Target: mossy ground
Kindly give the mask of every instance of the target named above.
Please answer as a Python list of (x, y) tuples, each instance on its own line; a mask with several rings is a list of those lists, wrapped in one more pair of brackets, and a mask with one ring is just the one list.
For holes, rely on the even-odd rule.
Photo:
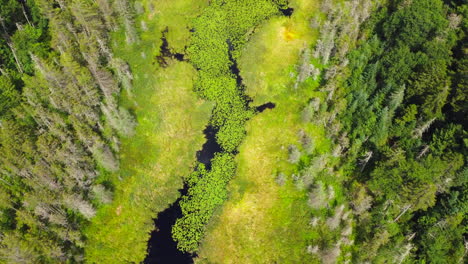
[(195, 154), (205, 141), (203, 131), (209, 120), (213, 104), (199, 99), (193, 91), (193, 81), (196, 72), (188, 62), (170, 61), (167, 68), (160, 68), (155, 59), (161, 44), (162, 31), (167, 26), (173, 29), (168, 37), (170, 45), (174, 43), (181, 44), (188, 29), (185, 23), (184, 10), (194, 15), (194, 1), (174, 1), (177, 7), (167, 5), (166, 1), (153, 1), (144, 5), (146, 11), (139, 18), (146, 23), (147, 30), (140, 33), (141, 39), (138, 44), (126, 45), (123, 32), (117, 32), (113, 38), (115, 56), (127, 60), (134, 76), (132, 94), (123, 93), (122, 105), (134, 112), (138, 122), (135, 135), (130, 138), (122, 139), (120, 150), (121, 170), (117, 173), (101, 177), (103, 181), (110, 181), (115, 188), (114, 202), (102, 207), (87, 229), (86, 234), (88, 241), (86, 249), (86, 260), (91, 263), (140, 263), (145, 257), (150, 233), (154, 228), (153, 218), (177, 199), (180, 194), (178, 190), (183, 187), (183, 178), (191, 172), (195, 163)]
[[(307, 204), (308, 191), (297, 189), (292, 180), (292, 175), (301, 169), (300, 165), (288, 163), (288, 145), (299, 144), (298, 130), (305, 130), (316, 144), (316, 153), (329, 153), (331, 145), (323, 127), (301, 122), (301, 111), (312, 97), (324, 97), (317, 89), (319, 83), (310, 78), (294, 89), (301, 51), (306, 48), (313, 48), (317, 33), (310, 25), (311, 19), (316, 15), (317, 3), (299, 0), (289, 3), (296, 10), (291, 18), (275, 16), (258, 26), (241, 52), (238, 62), (247, 95), (253, 99), (252, 106), (270, 102), (276, 103), (276, 107), (258, 114), (246, 123), (247, 136), (240, 147), (236, 160), (238, 167), (236, 175), (229, 185), (229, 200), (218, 210), (209, 225), (196, 261), (214, 263), (313, 263), (319, 260), (306, 252), (309, 242), (317, 237), (317, 230), (310, 227), (309, 222), (314, 213)], [(195, 153), (204, 142), (202, 132), (209, 119), (213, 105), (200, 100), (193, 91), (193, 82), (197, 72), (186, 62), (171, 61), (168, 68), (163, 69), (155, 65), (154, 57), (158, 55), (162, 37), (161, 32), (168, 28), (167, 39), (173, 52), (182, 53), (189, 42), (191, 21), (208, 2), (179, 1), (169, 4), (164, 1), (157, 1), (157, 5), (152, 2), (144, 3), (146, 12), (141, 15), (149, 28), (143, 34), (140, 44), (124, 48), (116, 46), (116, 54), (129, 62), (135, 77), (133, 95), (123, 95), (123, 105), (135, 112), (139, 123), (136, 134), (133, 138), (123, 140), (121, 151), (122, 170), (118, 173), (109, 177), (116, 187), (116, 196), (113, 203), (101, 209), (87, 231), (89, 242), (86, 252), (88, 261), (97, 263), (137, 261), (143, 260), (146, 250), (146, 242), (153, 225), (152, 219), (178, 197), (183, 178), (191, 171), (195, 160)], [(281, 187), (275, 180), (279, 172), (287, 175), (287, 182)], [(123, 34), (116, 34), (115, 43), (124, 38)], [(321, 179), (333, 185), (333, 179)]]
[[(290, 4), (296, 9), (291, 18), (277, 17), (270, 19), (257, 29), (242, 52), (239, 65), (248, 95), (252, 97), (254, 105), (272, 102), (276, 104), (276, 108), (260, 113), (247, 122), (247, 136), (240, 147), (236, 160), (238, 164), (237, 174), (229, 185), (230, 198), (219, 211), (209, 226), (206, 236), (201, 246), (198, 261), (202, 263), (311, 263), (319, 261), (306, 251), (308, 243), (314, 235), (314, 231), (309, 224), (312, 214), (311, 210), (307, 205), (307, 192), (296, 188), (291, 179), (291, 175), (299, 169), (297, 165), (288, 162), (288, 144), (298, 144), (297, 132), (301, 129), (306, 130), (317, 144), (316, 152), (329, 152), (330, 145), (322, 127), (302, 124), (300, 115), (301, 111), (312, 96), (321, 96), (316, 90), (318, 83), (310, 79), (294, 90), (296, 66), (302, 49), (311, 48), (315, 40), (316, 33), (308, 24), (317, 7), (315, 2), (295, 1)], [(285, 185), (281, 187), (275, 180), (280, 172), (290, 176)]]

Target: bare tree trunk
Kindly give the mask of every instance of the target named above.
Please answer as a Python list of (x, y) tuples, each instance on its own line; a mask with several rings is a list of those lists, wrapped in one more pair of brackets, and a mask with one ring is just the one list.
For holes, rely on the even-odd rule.
[(7, 39), (9, 39), (8, 33), (7, 32), (6, 27), (4, 23), (4, 19), (1, 15), (0, 17), (0, 23), (2, 27), (3, 31), (5, 35), (4, 37)]
[(13, 186), (12, 185), (2, 178), (0, 176), (0, 179), (1, 181), (9, 186)]
[(0, 73), (3, 75), (8, 76), (9, 75), (7, 71), (0, 67)]
[(14, 58), (16, 62), (16, 67), (17, 65), (18, 70), (20, 73), (24, 73), (23, 68), (20, 61), (19, 60), (16, 53), (16, 49), (14, 47), (11, 42), (8, 41), (7, 44), (10, 48), (13, 54)]
[(417, 157), (417, 159), (419, 159), (425, 155), (428, 151), (429, 149), (429, 145), (426, 145), (422, 150)]
[(411, 207), (411, 205), (407, 205), (403, 210), (393, 221), (394, 222), (398, 221), (398, 219), (408, 211)]
[(66, 8), (65, 1), (63, 0), (57, 0), (58, 5), (59, 3), (60, 9), (65, 10), (66, 10)]
[(463, 263), (463, 259), (464, 261), (466, 254), (467, 256), (468, 250), (468, 241), (464, 240), (465, 250), (465, 251), (463, 255), (458, 262), (459, 263)]
[(24, 16), (28, 23), (31, 27), (35, 27), (34, 26), (30, 21), (26, 12), (26, 10), (23, 2), (21, 0), (20, 3), (21, 1), (22, 11)]
[(398, 257), (398, 264), (404, 263), (403, 262), (410, 253), (410, 252), (413, 247), (413, 245), (412, 244), (408, 244), (404, 246), (405, 251)]
[(362, 164), (361, 171), (362, 172), (367, 164), (371, 158), (373, 154), (373, 152), (371, 151), (367, 151), (365, 154), (364, 158), (360, 160), (361, 164)]
[(20, 73), (23, 73), (23, 69), (19, 60), (16, 53), (16, 50), (12, 44), (5, 25), (3, 17), (0, 16), (0, 23), (2, 27), (4, 33), (3, 36), (7, 42), (7, 44), (10, 48), (13, 54), (14, 58), (15, 59), (17, 68)]
[(413, 131), (413, 138), (421, 138), (424, 132), (426, 132), (430, 127), (436, 119), (437, 118), (432, 118), (432, 119), (424, 123), (418, 127)]

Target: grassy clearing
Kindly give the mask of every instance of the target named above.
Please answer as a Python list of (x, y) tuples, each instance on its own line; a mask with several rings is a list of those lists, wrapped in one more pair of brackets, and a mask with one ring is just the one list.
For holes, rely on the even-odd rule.
[(258, 28), (244, 49), (239, 64), (240, 69), (246, 88), (246, 93), (254, 99), (254, 104), (261, 104), (273, 99), (278, 95), (290, 91), (289, 89), (293, 80), (290, 74), (295, 71), (295, 66), (299, 58), (301, 50), (310, 46), (313, 41), (316, 37), (316, 33), (310, 27), (311, 16), (316, 8), (315, 1), (293, 1), (290, 5), (295, 10), (291, 18), (283, 17), (276, 17), (271, 19)]
[(165, 0), (160, 0), (156, 1), (149, 1), (154, 3), (153, 14), (157, 14), (158, 18), (159, 31), (165, 30), (167, 26), (168, 31), (167, 38), (174, 52), (183, 53), (187, 45), (190, 34), (191, 24), (194, 18), (199, 15), (199, 10), (201, 10), (208, 5), (209, 1), (207, 0), (173, 0), (169, 1)]
[(173, 230), (173, 237), (178, 243), (178, 248), (185, 251), (192, 252), (197, 251), (200, 240), (203, 236), (205, 226), (209, 221), (214, 212), (227, 198), (226, 185), (235, 173), (234, 155), (245, 136), (245, 122), (253, 115), (253, 111), (247, 108), (247, 102), (244, 97), (242, 87), (237, 85), (236, 77), (232, 68), (232, 60), (238, 56), (240, 49), (244, 46), (249, 30), (271, 17), (279, 13), (278, 6), (268, 0), (238, 0), (234, 1), (214, 0), (204, 11), (202, 15), (196, 18), (193, 22), (195, 26), (188, 52), (190, 61), (198, 71), (198, 79), (195, 85), (197, 92), (200, 96), (216, 103), (210, 123), (217, 131), (216, 139), (222, 150), (214, 159), (209, 173), (195, 174), (192, 180), (188, 181), (189, 193), (180, 201), (183, 217), (177, 220)]
[[(301, 122), (300, 113), (310, 97), (321, 95), (313, 90), (318, 86), (318, 82), (308, 81), (294, 90), (293, 85), (295, 80), (294, 73), (302, 49), (313, 43), (316, 34), (309, 26), (310, 17), (316, 6), (307, 1), (297, 1), (291, 4), (296, 10), (291, 18), (279, 17), (273, 18), (258, 28), (243, 51), (239, 65), (246, 87), (246, 92), (253, 98), (256, 105), (271, 101), (276, 104), (276, 108), (259, 114), (247, 122), (247, 136), (240, 148), (236, 160), (238, 164), (237, 174), (229, 185), (230, 198), (219, 212), (210, 225), (206, 236), (201, 246), (198, 261), (210, 263), (313, 263), (319, 261), (315, 256), (306, 253), (307, 245), (316, 233), (309, 225), (312, 213), (307, 204), (307, 191), (295, 188), (290, 176), (298, 171), (299, 167), (288, 162), (288, 145), (293, 144), (299, 145), (297, 133), (300, 129), (306, 130), (317, 144), (316, 151), (320, 153), (328, 152), (330, 147), (323, 128), (309, 124), (305, 125)], [(284, 186), (280, 186), (275, 180), (280, 172), (289, 176)]]
[(217, 263), (297, 263), (310, 260), (303, 253), (307, 240), (308, 232), (302, 228), (307, 226), (310, 217), (307, 211), (306, 203), (307, 197), (305, 192), (297, 191), (290, 182), (281, 188), (274, 180), (279, 171), (288, 174), (292, 173), (293, 167), (286, 162), (287, 156), (286, 147), (288, 142), (295, 142), (296, 136), (294, 128), (290, 129), (284, 129), (285, 125), (290, 128), (295, 120), (294, 116), (279, 107), (265, 112), (249, 121), (247, 125), (247, 131), (248, 135), (240, 148), (237, 174), (229, 186), (230, 198), (223, 208), (219, 216), (215, 218), (208, 232), (200, 251), (200, 259), (206, 259), (210, 262)]
[[(195, 161), (195, 154), (201, 147), (205, 140), (202, 131), (208, 122), (213, 105), (199, 99), (193, 91), (193, 81), (196, 72), (189, 63), (172, 61), (167, 68), (160, 68), (153, 58), (159, 53), (161, 30), (167, 26), (180, 29), (181, 34), (171, 34), (171, 39), (183, 39), (185, 29), (189, 31), (184, 20), (175, 19), (169, 25), (171, 13), (163, 8), (170, 8), (162, 0), (160, 6), (153, 2), (145, 5), (146, 12), (141, 16), (148, 29), (140, 34), (141, 40), (139, 44), (125, 47), (123, 33), (117, 33), (112, 40), (120, 45), (114, 47), (115, 55), (127, 61), (134, 75), (134, 86), (132, 94), (123, 94), (122, 105), (128, 108), (136, 115), (138, 123), (135, 136), (122, 140), (120, 155), (121, 168), (118, 173), (102, 177), (102, 181), (111, 183), (115, 188), (115, 197), (112, 203), (99, 209), (98, 213), (86, 231), (88, 241), (86, 249), (86, 260), (91, 263), (140, 263), (145, 257), (149, 234), (154, 227), (153, 218), (161, 211), (176, 200), (183, 185), (183, 178), (191, 172)], [(192, 1), (176, 1), (176, 3), (185, 3), (190, 8), (191, 14), (195, 14)]]

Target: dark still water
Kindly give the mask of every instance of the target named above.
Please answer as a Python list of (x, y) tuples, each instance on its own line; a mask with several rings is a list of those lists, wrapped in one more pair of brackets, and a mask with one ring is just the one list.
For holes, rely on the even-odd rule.
[[(159, 213), (154, 222), (155, 224), (155, 229), (151, 234), (150, 240), (148, 242), (148, 254), (143, 264), (192, 264), (194, 255), (182, 252), (177, 249), (177, 243), (173, 240), (171, 232), (173, 226), (178, 218), (183, 217), (179, 203), (180, 199), (178, 199), (167, 209)], [(207, 140), (200, 151), (196, 152), (197, 161), (204, 164), (209, 170), (211, 167), (211, 161), (215, 154), (217, 152), (221, 151), (221, 148), (217, 142), (215, 136), (218, 131), (211, 126), (208, 126), (204, 131), (205, 137)], [(186, 195), (188, 187), (184, 185), (184, 189), (180, 190), (181, 195)]]

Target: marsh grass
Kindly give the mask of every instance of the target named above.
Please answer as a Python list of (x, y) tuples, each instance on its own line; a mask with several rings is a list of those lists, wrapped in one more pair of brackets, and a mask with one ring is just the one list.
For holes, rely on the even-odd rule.
[[(301, 120), (301, 110), (308, 102), (309, 98), (321, 96), (316, 90), (319, 81), (308, 80), (294, 89), (296, 67), (301, 51), (305, 48), (310, 48), (317, 33), (307, 25), (316, 5), (300, 1), (292, 1), (296, 11), (291, 18), (283, 17), (274, 17), (258, 27), (243, 50), (238, 64), (246, 87), (246, 93), (253, 98), (253, 105), (260, 105), (270, 101), (277, 105), (274, 109), (265, 110), (248, 121), (246, 126), (247, 136), (240, 147), (236, 160), (238, 164), (237, 174), (229, 185), (230, 198), (216, 215), (207, 228), (207, 234), (200, 248), (198, 262), (204, 263), (318, 263), (317, 256), (307, 253), (307, 245), (314, 237), (314, 231), (309, 225), (313, 212), (307, 204), (307, 190), (298, 190), (293, 182), (291, 175), (299, 172), (302, 161), (292, 164), (288, 162), (288, 146), (292, 144), (300, 145), (297, 131), (304, 129), (316, 144), (314, 151), (318, 153), (330, 152), (330, 144), (322, 127), (310, 124), (303, 124)], [(282, 187), (276, 181), (278, 173), (283, 173), (287, 179)]]
[[(140, 32), (140, 43), (130, 46), (124, 46), (124, 32), (118, 32), (113, 35), (114, 54), (128, 62), (134, 76), (132, 93), (122, 93), (121, 104), (135, 115), (138, 123), (135, 135), (128, 138), (123, 138), (120, 148), (120, 159), (121, 167), (118, 172), (105, 175), (99, 180), (115, 188), (114, 199), (111, 204), (102, 206), (86, 231), (87, 243), (86, 258), (89, 263), (139, 263), (144, 259), (150, 234), (154, 227), (153, 218), (177, 199), (180, 194), (178, 190), (183, 187), (183, 178), (192, 171), (195, 161), (195, 154), (201, 147), (204, 142), (203, 130), (208, 122), (213, 105), (198, 98), (193, 91), (192, 87), (195, 71), (192, 66), (185, 62), (171, 61), (167, 68), (160, 68), (154, 58), (158, 55), (161, 42), (161, 31), (171, 20), (166, 17), (173, 13), (163, 10), (168, 7), (162, 0), (157, 12), (146, 3), (146, 11), (139, 18), (145, 22), (147, 30)], [(187, 28), (184, 21), (176, 19), (170, 25), (172, 29), (181, 28), (181, 32)], [(168, 43), (184, 38), (184, 33), (176, 32)], [(194, 1), (175, 1), (184, 3)], [(194, 10), (191, 5), (192, 15)]]

